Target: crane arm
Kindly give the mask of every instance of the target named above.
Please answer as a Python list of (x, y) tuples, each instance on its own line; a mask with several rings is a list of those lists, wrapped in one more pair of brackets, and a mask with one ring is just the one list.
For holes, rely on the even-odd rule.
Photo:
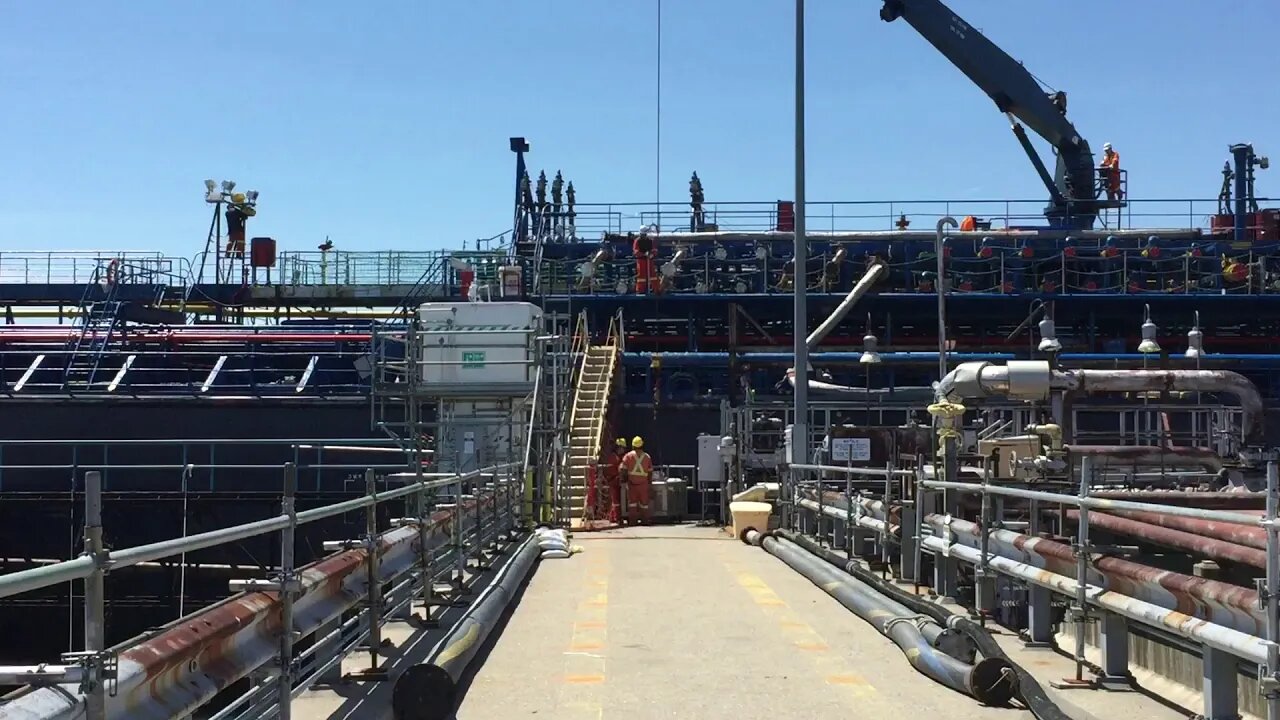
[[(1064, 93), (1046, 94), (1028, 70), (965, 21), (939, 0), (885, 0), (880, 15), (886, 23), (902, 18), (993, 100), (998, 109), (1009, 116), (1015, 133), (1058, 202), (1062, 198), (1077, 200), (1093, 200), (1096, 196), (1094, 188), (1094, 158), (1089, 146), (1066, 116), (1066, 102)], [(1050, 185), (1047, 171), (1019, 126), (1019, 122), (1050, 143), (1056, 149), (1058, 160), (1055, 175)]]

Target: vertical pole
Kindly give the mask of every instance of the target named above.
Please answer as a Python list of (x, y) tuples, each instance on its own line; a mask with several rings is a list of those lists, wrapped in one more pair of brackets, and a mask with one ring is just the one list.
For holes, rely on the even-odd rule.
[[(1049, 647), (1052, 639), (1051, 616), (1051, 594), (1049, 589), (1035, 584), (1031, 584), (1028, 588), (1028, 647)], [(1034, 500), (1029, 500), (1029, 517), (1028, 536), (1039, 537), (1041, 520), (1038, 502)]]
[(297, 520), (295, 498), (297, 482), (297, 466), (293, 463), (286, 463), (284, 474), (284, 492), (281, 503), (282, 513), (289, 518), (288, 526), (281, 531), (281, 558), (280, 581), (281, 620), (278, 663), (280, 674), (277, 685), (278, 711), (281, 720), (291, 720), (291, 703), (294, 629), (293, 624), (293, 608), (295, 592), (295, 535)]
[[(1077, 575), (1076, 608), (1075, 648), (1076, 682), (1083, 682), (1083, 670), (1085, 662), (1085, 625), (1088, 619), (1087, 594), (1088, 569), (1090, 556), (1088, 516), (1088, 508), (1083, 505), (1079, 508), (1078, 531), (1076, 543)], [(1079, 494), (1080, 499), (1087, 499), (1093, 474), (1093, 457), (1086, 456), (1081, 459)]]
[[(852, 542), (854, 518), (853, 509), (854, 501), (853, 499), (852, 472), (846, 472), (845, 494), (846, 502), (846, 514), (843, 532), (843, 541), (847, 559), (852, 561), (853, 557)], [(852, 453), (850, 453), (846, 460), (846, 470), (850, 469), (852, 465)]]
[(881, 559), (883, 564), (882, 573), (890, 573), (890, 511), (893, 476), (893, 466), (891, 462), (887, 462), (885, 467), (884, 490), (883, 502), (885, 515), (884, 519), (883, 532), (881, 538)]
[(808, 451), (809, 440), (807, 406), (808, 384), (807, 311), (807, 240), (805, 232), (805, 125), (804, 0), (795, 0), (795, 181), (794, 238), (794, 308), (793, 321), (795, 381), (791, 463), (803, 464)]
[(372, 501), (366, 509), (366, 567), (368, 582), (368, 619), (369, 631), (368, 643), (370, 659), (369, 672), (377, 672), (379, 667), (378, 653), (381, 645), (380, 616), (382, 609), (382, 590), (379, 578), (379, 559), (377, 529), (376, 481), (374, 470), (370, 468), (365, 471), (366, 492)]
[(85, 579), (84, 630), (86, 652), (93, 653), (90, 685), (86, 698), (86, 715), (89, 720), (106, 720), (106, 690), (102, 655), (106, 649), (105, 638), (105, 623), (104, 552), (102, 534), (102, 479), (99, 470), (85, 473), (85, 513), (84, 552), (94, 559), (95, 566), (91, 575)]
[(434, 571), (432, 554), (428, 546), (428, 527), (430, 523), (431, 511), (431, 504), (426, 491), (420, 483), (420, 490), (417, 495), (418, 535), (418, 556), (419, 570), (421, 577), (421, 599), (423, 610), (423, 623), (430, 623), (432, 619), (431, 615), (433, 603), (434, 587)]
[[(948, 215), (938, 220), (935, 227), (936, 284), (938, 325), (938, 354), (939, 380), (946, 376), (947, 370), (946, 308), (947, 280), (944, 261), (944, 227), (957, 227), (956, 220)], [(945, 555), (935, 555), (935, 583), (938, 593), (944, 597), (955, 597), (957, 570), (955, 560)], [(956, 439), (949, 435), (942, 441), (944, 480), (954, 482), (958, 480), (958, 464)], [(956, 492), (944, 490), (942, 494), (943, 513), (955, 517), (959, 510), (959, 498)], [(941, 423), (950, 422), (941, 416), (936, 416), (935, 421), (941, 428)]]
[(983, 625), (994, 610), (994, 577), (988, 566), (990, 535), (992, 531), (992, 497), (989, 492), (991, 475), (991, 458), (984, 458), (983, 467), (983, 485), (981, 497), (980, 522), (981, 530), (979, 562), (975, 570), (976, 596), (976, 603), (980, 621)]
[(1268, 642), (1266, 671), (1272, 684), (1266, 694), (1267, 720), (1280, 720), (1280, 699), (1275, 684), (1280, 678), (1280, 529), (1277, 525), (1277, 514), (1280, 509), (1280, 466), (1273, 455), (1267, 466), (1267, 487), (1266, 514), (1269, 521), (1267, 533), (1266, 588), (1267, 636)]
[(459, 596), (466, 593), (464, 585), (466, 565), (465, 545), (463, 531), (463, 475), (458, 474), (456, 478), (453, 514), (453, 538), (455, 569), (456, 576), (455, 581), (455, 591)]

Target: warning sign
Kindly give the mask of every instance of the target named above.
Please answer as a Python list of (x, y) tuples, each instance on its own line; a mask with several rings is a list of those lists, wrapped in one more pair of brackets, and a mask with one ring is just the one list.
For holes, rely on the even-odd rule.
[(831, 442), (832, 460), (840, 462), (858, 462), (871, 460), (871, 438), (832, 438)]

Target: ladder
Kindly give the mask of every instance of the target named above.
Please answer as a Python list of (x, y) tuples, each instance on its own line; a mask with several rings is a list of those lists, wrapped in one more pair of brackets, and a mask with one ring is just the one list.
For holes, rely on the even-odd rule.
[[(119, 312), (122, 305), (118, 298), (118, 292), (121, 270), (118, 261), (112, 261), (114, 265), (110, 271), (101, 265), (97, 268), (81, 299), (80, 308), (81, 322), (78, 335), (69, 345), (62, 386), (64, 390), (77, 388), (90, 389), (94, 383), (104, 355), (119, 324)], [(99, 291), (104, 297), (99, 300), (92, 299)]]
[(569, 437), (563, 498), (572, 524), (584, 523), (593, 520), (595, 508), (587, 507), (588, 468), (599, 462), (607, 422), (607, 418), (618, 361), (621, 333), (616, 320), (612, 321), (604, 344), (591, 345), (584, 317), (579, 322), (579, 331), (584, 333), (582, 359), (576, 382), (569, 418)]

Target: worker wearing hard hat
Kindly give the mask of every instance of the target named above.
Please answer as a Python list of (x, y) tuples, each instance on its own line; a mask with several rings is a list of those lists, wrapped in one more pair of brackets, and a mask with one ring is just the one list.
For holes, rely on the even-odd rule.
[(225, 216), (228, 226), (228, 240), (225, 254), (227, 258), (243, 258), (245, 251), (246, 220), (256, 214), (256, 210), (251, 202), (247, 202), (246, 194), (237, 192), (230, 196)]
[(620, 478), (620, 466), (627, 451), (627, 440), (623, 437), (618, 437), (612, 447), (608, 448), (602, 462), (603, 476), (606, 481), (608, 510), (607, 518), (611, 522), (616, 523), (620, 522), (622, 514), (622, 494)]
[(1102, 178), (1109, 202), (1122, 199), (1120, 159), (1118, 154), (1109, 142), (1104, 144), (1103, 149), (1104, 155), (1099, 171)]
[(654, 259), (657, 255), (656, 240), (650, 235), (648, 227), (642, 229), (633, 242), (632, 250), (635, 261), (636, 276), (635, 285), (635, 293), (640, 294), (648, 294), (652, 286), (656, 286), (656, 279), (654, 275)]
[(649, 519), (649, 494), (652, 469), (652, 459), (643, 449), (644, 441), (639, 435), (632, 439), (632, 450), (623, 457), (619, 470), (627, 479), (627, 520), (640, 524), (646, 524)]

